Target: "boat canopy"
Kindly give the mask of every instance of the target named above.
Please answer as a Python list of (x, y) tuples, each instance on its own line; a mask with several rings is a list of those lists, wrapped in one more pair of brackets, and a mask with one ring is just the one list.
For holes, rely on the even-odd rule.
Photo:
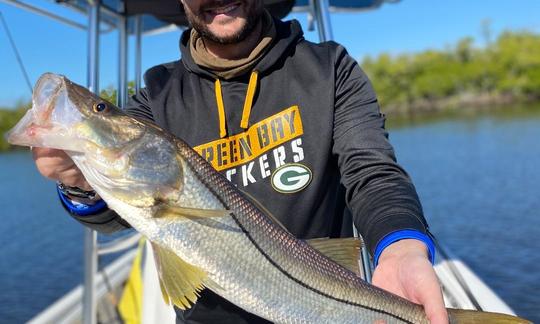
[[(121, 15), (127, 17), (139, 15), (144, 15), (142, 26), (142, 33), (150, 33), (175, 25), (180, 27), (184, 27), (188, 25), (184, 10), (179, 0), (102, 0), (101, 5), (109, 14), (102, 17), (102, 21), (115, 25), (115, 16)], [(303, 12), (312, 13), (313, 0), (264, 0), (266, 8), (276, 17), (282, 18), (291, 12)], [(384, 3), (393, 3), (400, 0), (329, 0), (329, 4), (328, 8), (330, 12), (356, 12), (379, 8)], [(57, 3), (68, 6), (81, 12), (87, 12), (89, 7), (93, 1), (83, 0), (51, 0)], [(134, 28), (130, 27), (130, 33), (134, 33)]]

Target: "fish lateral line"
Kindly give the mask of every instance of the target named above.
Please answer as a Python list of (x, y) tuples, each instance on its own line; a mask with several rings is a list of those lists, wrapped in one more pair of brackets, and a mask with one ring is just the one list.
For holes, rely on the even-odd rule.
[[(223, 181), (224, 188), (230, 188), (232, 192), (242, 198), (254, 209), (259, 213), (263, 213), (257, 206), (257, 205), (242, 195), (242, 192), (226, 179), (222, 174), (218, 172), (201, 156), (185, 143), (182, 139), (174, 138), (180, 151), (186, 162), (192, 169), (195, 175), (202, 184), (228, 209), (233, 209), (216, 189), (219, 185), (218, 181)], [(389, 316), (395, 318), (408, 324), (414, 324), (414, 323), (395, 314), (379, 309), (365, 305), (335, 297), (328, 294), (315, 288), (293, 276), (284, 269), (274, 260), (260, 247), (247, 229), (242, 224), (235, 213), (231, 211), (230, 216), (261, 255), (271, 263), (275, 267), (288, 278), (292, 280), (301, 286), (320, 295), (338, 302), (346, 304)], [(209, 177), (201, 177), (204, 173), (216, 174), (216, 180)], [(272, 224), (279, 227), (279, 224), (274, 224), (270, 221)]]
[(393, 317), (408, 324), (415, 324), (415, 323), (390, 312), (354, 302), (332, 296), (311, 286), (306, 283), (295, 277), (284, 269), (275, 261), (260, 247), (247, 230), (240, 222), (234, 214), (231, 214), (233, 219), (246, 235), (250, 241), (259, 252), (275, 267), (288, 278), (292, 280), (297, 283), (303, 287), (320, 295), (338, 302), (344, 303), (353, 306), (359, 307), (367, 310), (386, 315)]

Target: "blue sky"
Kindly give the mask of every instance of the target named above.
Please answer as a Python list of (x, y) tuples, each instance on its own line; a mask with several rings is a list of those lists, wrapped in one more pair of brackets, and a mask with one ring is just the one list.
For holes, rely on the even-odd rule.
[[(396, 4), (386, 4), (377, 10), (359, 13), (340, 13), (331, 15), (335, 39), (346, 46), (352, 56), (360, 60), (366, 55), (375, 55), (385, 52), (394, 54), (420, 51), (430, 48), (441, 49), (452, 45), (465, 36), (472, 36), (480, 47), (483, 43), (481, 28), (482, 21), (489, 20), (494, 37), (504, 30), (529, 30), (540, 33), (540, 0), (446, 0), (442, 1), (428, 0), (403, 0)], [(80, 84), (86, 84), (86, 33), (41, 16), (33, 14), (0, 2), (0, 9), (10, 28), (32, 82), (45, 72), (62, 73)], [(1, 63), (0, 94), (0, 107), (13, 105), (18, 100), (28, 99), (30, 94), (2, 26), (0, 26), (0, 59)], [(143, 70), (162, 62), (179, 59), (178, 42), (180, 31), (145, 37), (143, 41)], [(117, 32), (111, 32), (102, 36), (101, 47), (101, 87), (116, 84), (117, 58)], [(83, 16), (50, 1), (40, 0), (25, 1), (85, 24), (86, 20)], [(292, 14), (288, 18), (298, 19), (306, 30), (307, 23), (306, 14)], [(317, 41), (317, 32), (306, 32), (306, 39)], [(129, 68), (133, 71), (133, 61), (129, 61)]]

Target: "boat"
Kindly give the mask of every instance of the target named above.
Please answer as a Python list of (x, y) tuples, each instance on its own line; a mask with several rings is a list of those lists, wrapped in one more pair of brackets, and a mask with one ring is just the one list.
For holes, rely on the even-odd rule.
[[(151, 249), (141, 241), (140, 235), (133, 233), (106, 244), (97, 245), (97, 232), (85, 227), (84, 258), (84, 280), (81, 284), (31, 319), (29, 323), (98, 323), (123, 323), (118, 307), (124, 286), (133, 279), (133, 273), (140, 273), (138, 280), (144, 291), (140, 296), (142, 308), (138, 314), (140, 322), (174, 323), (175, 315), (172, 307), (165, 304), (162, 299)], [(135, 35), (135, 90), (141, 88), (141, 42), (144, 35), (182, 28), (187, 24), (183, 10), (177, 0), (107, 0), (99, 1), (65, 0), (56, 2), (88, 17), (88, 22), (86, 26), (36, 6), (35, 2), (29, 3), (18, 0), (1, 0), (17, 7), (58, 21), (71, 27), (86, 29), (89, 47), (88, 64), (88, 87), (95, 92), (99, 92), (98, 86), (99, 38), (101, 33), (117, 29), (119, 33), (118, 105), (122, 107), (127, 101), (127, 60), (129, 55), (127, 41), (129, 35)], [(438, 243), (435, 264), (435, 269), (442, 286), (446, 307), (482, 310), (516, 315), (512, 309), (460, 259)], [(303, 12), (308, 14), (308, 30), (312, 30), (316, 24), (320, 41), (333, 40), (330, 12), (374, 10), (387, 3), (398, 2), (394, 0), (359, 0), (355, 1), (337, 0), (265, 0), (266, 7), (276, 16), (283, 17), (290, 12)], [(370, 282), (372, 267), (368, 253), (364, 247), (360, 261), (362, 277)], [(97, 268), (99, 255), (122, 252), (121, 256), (98, 273)]]

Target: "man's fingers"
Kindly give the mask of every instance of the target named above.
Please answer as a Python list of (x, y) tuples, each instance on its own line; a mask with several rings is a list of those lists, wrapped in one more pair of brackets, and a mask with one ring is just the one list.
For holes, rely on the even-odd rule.
[(448, 324), (448, 316), (447, 311), (444, 305), (441, 289), (439, 285), (434, 271), (425, 272), (425, 280), (422, 280), (420, 285), (417, 290), (419, 293), (417, 297), (418, 302), (423, 305), (427, 316), (431, 324)]
[(69, 178), (71, 177), (70, 171), (76, 167), (73, 162), (66, 153), (60, 150), (45, 148), (33, 148), (32, 153), (37, 167), (39, 171), (43, 176), (53, 180), (61, 180), (63, 173)]
[(68, 155), (62, 150), (54, 149), (50, 148), (36, 147), (32, 147), (32, 149), (31, 149), (34, 159), (47, 157), (50, 158), (67, 158), (69, 159)]
[(424, 304), (424, 307), (427, 317), (431, 324), (447, 324), (448, 322), (448, 315), (446, 309), (443, 304), (442, 304), (435, 302), (429, 302)]
[(427, 317), (431, 323), (439, 324), (448, 323), (447, 313), (438, 279), (436, 274), (430, 262), (427, 257), (427, 250), (424, 244), (421, 242), (410, 240), (409, 241), (403, 240), (390, 245), (381, 255), (378, 266), (375, 270), (373, 277), (373, 284), (389, 291), (393, 293), (404, 297), (415, 303), (422, 304), (426, 313)]
[(84, 190), (92, 190), (92, 189), (80, 171), (69, 156), (62, 150), (55, 149), (32, 147), (32, 153), (38, 170), (44, 177), (61, 182), (68, 186), (78, 187)]

